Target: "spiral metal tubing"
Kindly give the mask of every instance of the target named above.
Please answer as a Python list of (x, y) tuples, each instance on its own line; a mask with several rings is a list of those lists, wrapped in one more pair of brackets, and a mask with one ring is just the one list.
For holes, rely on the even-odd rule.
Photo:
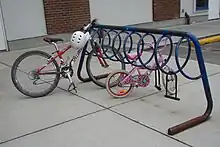
[[(132, 31), (122, 30), (97, 28), (93, 28), (93, 32), (91, 36), (93, 41), (97, 39), (100, 44), (102, 49), (105, 56), (104, 58), (106, 58), (113, 61), (117, 61), (122, 62), (125, 64), (129, 64), (134, 66), (141, 67), (145, 68), (149, 70), (158, 70), (158, 69), (162, 72), (166, 74), (176, 74), (180, 73), (186, 78), (190, 80), (196, 80), (202, 77), (199, 75), (194, 77), (189, 75), (183, 70), (186, 66), (189, 60), (191, 53), (191, 39), (185, 35), (181, 37), (181, 39), (176, 43), (178, 44), (174, 44), (170, 34), (162, 34), (157, 40), (153, 33), (154, 32), (141, 33), (136, 31)], [(157, 56), (159, 51), (159, 47), (164, 38), (166, 38), (169, 42), (170, 48), (168, 56), (166, 60), (161, 65), (160, 63)], [(183, 64), (181, 65), (180, 66), (179, 55), (179, 49), (184, 40), (186, 40), (188, 47), (187, 56)], [(172, 53), (175, 48), (175, 61), (178, 69), (174, 71), (171, 73), (167, 71), (166, 71), (162, 68), (167, 65), (170, 60), (172, 56)], [(141, 53), (142, 53), (145, 48), (145, 44), (151, 44), (153, 53), (152, 54), (148, 60), (144, 61)], [(128, 58), (128, 54), (135, 49), (137, 53), (137, 57), (140, 64), (138, 64), (132, 60)], [(157, 67), (153, 69), (148, 66), (149, 63), (153, 61), (154, 59), (157, 66)], [(149, 43), (144, 41), (144, 38), (150, 36), (153, 40)], [(135, 44), (133, 39), (134, 35), (139, 39), (136, 39), (137, 43)], [(118, 53), (122, 54), (124, 58), (119, 58), (117, 55)], [(95, 36), (97, 36), (97, 33), (99, 37), (95, 39)], [(99, 35), (101, 31), (103, 35)], [(112, 51), (112, 54), (107, 53)], [(107, 44), (106, 42), (107, 39)]]
[[(190, 80), (196, 80), (201, 78), (203, 82), (203, 85), (207, 102), (207, 108), (203, 115), (197, 117), (183, 123), (175, 126), (168, 129), (168, 134), (173, 135), (183, 131), (199, 124), (209, 119), (211, 113), (213, 108), (213, 102), (210, 88), (208, 78), (200, 45), (196, 37), (192, 34), (188, 32), (153, 29), (140, 28), (124, 26), (120, 26), (100, 25), (97, 24), (93, 26), (93, 30), (92, 39), (95, 39), (96, 34), (98, 34), (98, 39), (104, 54), (107, 59), (118, 62), (121, 62), (135, 66), (145, 68), (151, 70), (159, 70), (166, 74), (176, 74), (180, 73), (186, 78)], [(189, 75), (183, 70), (186, 66), (190, 58), (191, 52), (191, 43), (195, 44), (194, 45), (200, 71), (200, 75), (194, 76)], [(160, 51), (160, 45), (164, 39), (169, 42), (169, 46), (170, 50), (167, 57), (165, 61), (161, 64), (158, 59), (158, 54)], [(185, 39), (188, 46), (188, 51), (184, 63), (180, 66), (179, 53), (179, 48)], [(149, 59), (145, 61), (141, 55), (145, 49), (145, 45), (150, 43), (144, 41), (145, 37), (151, 37), (152, 41), (150, 42), (152, 53)], [(167, 65), (171, 58), (174, 49), (174, 56), (175, 62), (177, 69), (171, 72), (163, 71), (163, 67)], [(129, 58), (128, 54), (135, 50), (137, 55), (138, 64)], [(155, 68), (151, 68), (147, 65), (155, 59), (156, 66)], [(172, 37), (180, 37), (176, 44), (174, 44)], [(120, 53), (124, 58), (120, 58), (116, 55)], [(161, 35), (157, 40), (156, 35)], [(132, 38), (135, 36), (136, 39)]]

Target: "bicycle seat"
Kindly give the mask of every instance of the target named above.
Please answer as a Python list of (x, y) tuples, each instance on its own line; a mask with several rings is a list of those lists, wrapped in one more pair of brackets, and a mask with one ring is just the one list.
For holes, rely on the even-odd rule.
[(60, 42), (64, 41), (64, 40), (60, 38), (56, 38), (44, 37), (43, 40), (48, 43), (53, 43), (51, 42), (57, 43), (55, 42)]

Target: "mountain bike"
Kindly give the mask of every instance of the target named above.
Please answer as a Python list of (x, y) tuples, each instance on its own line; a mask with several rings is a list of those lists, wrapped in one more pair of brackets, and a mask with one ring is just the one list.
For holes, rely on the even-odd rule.
[[(87, 48), (88, 42), (90, 42), (93, 51), (95, 51), (100, 55), (96, 57), (98, 60), (101, 67), (107, 67), (107, 62), (102, 56), (102, 50), (98, 44), (99, 44), (90, 34), (92, 26), (96, 23), (97, 19), (93, 19), (91, 23), (82, 27), (80, 31), (83, 32), (86, 37), (85, 41), (85, 45), (77, 48), (77, 52), (75, 56), (73, 56), (69, 63), (69, 59), (65, 60), (62, 55), (72, 48), (74, 49), (71, 43), (62, 49), (59, 49), (57, 43), (64, 40), (60, 38), (56, 38), (44, 37), (43, 40), (48, 43), (54, 46), (55, 50), (51, 55), (43, 51), (36, 50), (27, 52), (22, 54), (15, 60), (11, 69), (11, 78), (14, 85), (18, 91), (27, 96), (35, 98), (36, 97), (42, 97), (47, 95), (53, 91), (57, 86), (61, 78), (68, 79), (70, 84), (68, 88), (68, 91), (76, 90), (74, 91), (77, 92), (76, 86), (72, 79), (73, 73), (74, 75), (73, 65), (76, 61), (80, 55), (83, 50)], [(20, 73), (24, 74), (24, 77), (19, 77)], [(22, 69), (22, 65), (24, 65), (24, 69)], [(125, 68), (125, 65), (120, 66)], [(72, 34), (76, 34), (77, 31)], [(43, 78), (44, 75), (47, 78)], [(70, 38), (73, 39), (75, 38)]]
[[(134, 87), (147, 87), (150, 83), (150, 77), (152, 73), (156, 68), (157, 66), (155, 62), (151, 65), (147, 65), (148, 69), (144, 67), (133, 66), (137, 63), (138, 57), (137, 51), (133, 53), (131, 53), (127, 54), (128, 59), (134, 62), (134, 65), (131, 65), (132, 69), (128, 71), (124, 70), (118, 70), (114, 71), (110, 74), (109, 75), (106, 80), (106, 89), (107, 91), (112, 97), (117, 98), (122, 98), (126, 97), (131, 94), (132, 90), (133, 92)], [(167, 75), (163, 73), (162, 74), (162, 83), (164, 87), (169, 95), (173, 95), (176, 94), (176, 89), (177, 89), (175, 84), (176, 80), (175, 75), (169, 74), (171, 75)], [(159, 64), (163, 64), (165, 60), (164, 59), (160, 51), (158, 53), (159, 59), (158, 57)], [(174, 70), (173, 69), (166, 65), (162, 68), (167, 72), (171, 72)], [(114, 87), (110, 86), (110, 82), (112, 85), (111, 78), (112, 80), (115, 76), (118, 79), (113, 81), (115, 86)], [(144, 51), (149, 51), (154, 49), (153, 45), (149, 44), (150, 48)], [(155, 87), (159, 90), (161, 90), (161, 88), (159, 87)], [(140, 71), (142, 70), (146, 71), (143, 73)], [(143, 52), (141, 52), (140, 55), (141, 56)], [(153, 70), (148, 70), (151, 69)]]

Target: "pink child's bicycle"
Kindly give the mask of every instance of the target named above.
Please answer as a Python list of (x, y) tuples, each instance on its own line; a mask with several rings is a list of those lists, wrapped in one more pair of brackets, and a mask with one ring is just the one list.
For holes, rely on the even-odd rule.
[[(108, 93), (112, 96), (116, 98), (122, 98), (126, 97), (133, 91), (134, 87), (147, 87), (150, 83), (150, 77), (152, 73), (155, 70), (147, 70), (150, 69), (155, 69), (157, 65), (156, 64), (154, 61), (153, 65), (149, 65), (147, 69), (143, 67), (139, 67), (131, 65), (132, 67), (131, 71), (119, 70), (110, 73), (106, 80), (106, 89)], [(169, 95), (173, 95), (176, 93), (175, 80), (175, 75), (167, 75), (168, 77), (162, 72), (162, 83), (165, 89), (167, 85), (167, 92)], [(133, 53), (131, 53), (127, 54), (129, 60), (131, 60), (135, 63), (137, 63), (138, 57), (137, 52)], [(158, 50), (158, 57), (159, 64), (161, 64), (165, 61), (161, 53), (161, 48), (159, 52)], [(174, 71), (167, 65), (163, 67), (163, 70), (167, 72), (172, 71)], [(112, 84), (111, 80), (115, 78), (116, 76), (117, 80), (114, 80), (113, 84), (117, 86), (111, 86)], [(154, 45), (150, 44), (150, 49), (147, 50), (153, 50), (153, 46)], [(145, 71), (143, 75), (141, 72), (141, 70)], [(166, 79), (168, 80), (167, 83), (168, 83), (166, 86)], [(166, 45), (166, 40), (165, 43)], [(142, 55), (143, 51), (141, 54)], [(137, 74), (134, 73), (136, 72)]]

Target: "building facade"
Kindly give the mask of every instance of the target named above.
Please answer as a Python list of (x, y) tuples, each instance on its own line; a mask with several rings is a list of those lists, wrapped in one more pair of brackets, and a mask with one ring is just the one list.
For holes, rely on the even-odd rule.
[[(127, 25), (147, 23), (151, 23), (156, 21), (173, 20), (185, 17), (185, 11), (191, 16), (208, 16), (209, 0), (112, 0), (108, 1), (100, 0), (0, 0), (0, 22), (0, 50), (4, 50), (7, 49), (7, 41), (11, 41), (42, 36), (49, 34), (69, 33), (80, 28), (83, 24), (87, 23), (94, 18), (98, 18), (100, 23), (112, 25)], [(220, 7), (218, 2), (218, 12)], [(216, 2), (220, 0), (212, 0)]]

